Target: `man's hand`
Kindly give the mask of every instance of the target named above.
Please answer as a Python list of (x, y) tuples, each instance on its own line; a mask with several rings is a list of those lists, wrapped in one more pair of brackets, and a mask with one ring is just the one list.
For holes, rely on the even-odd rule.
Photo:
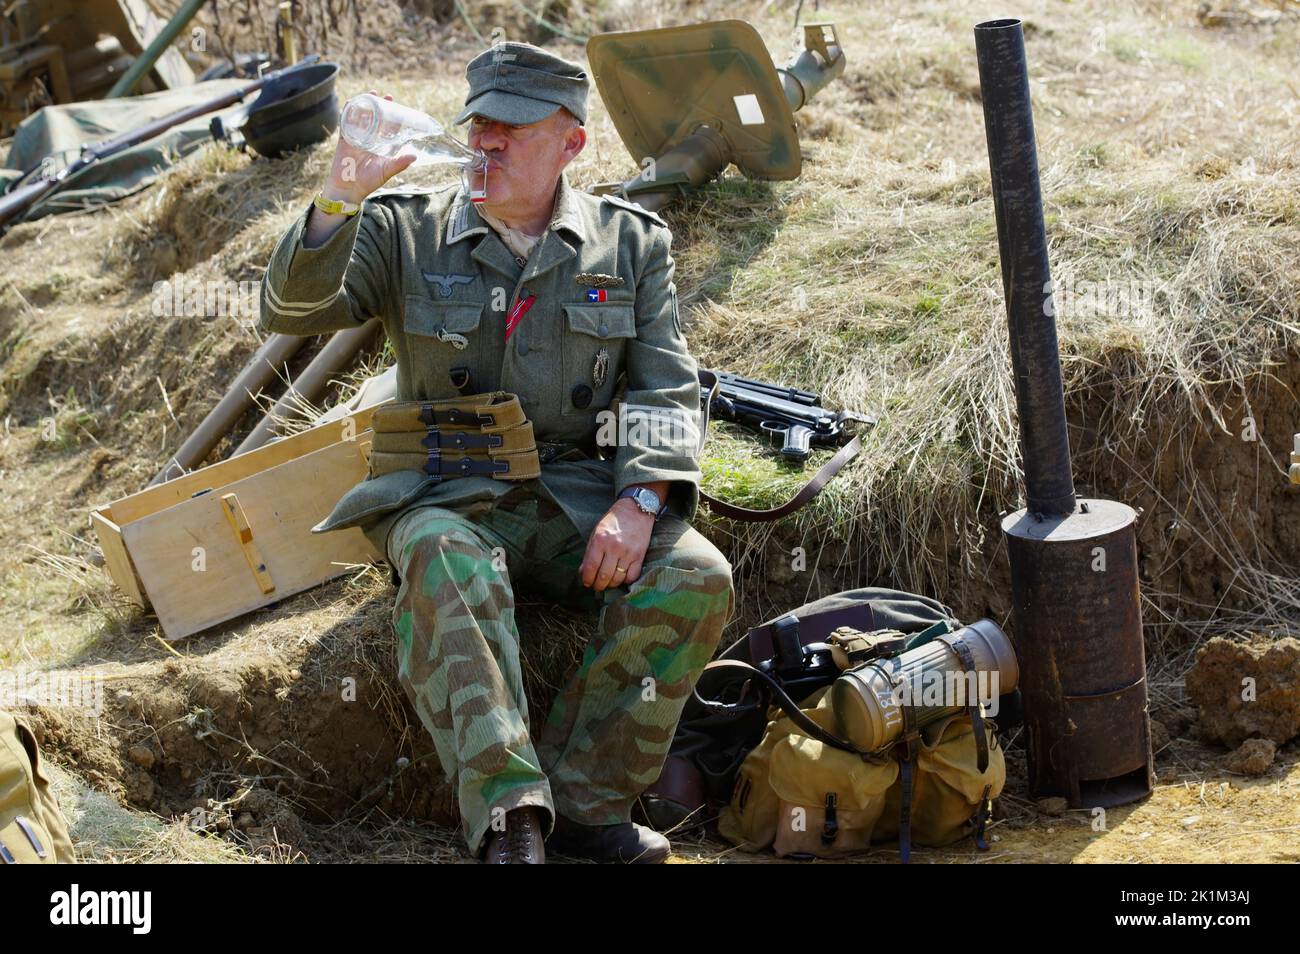
[[(359, 203), (416, 160), (414, 155), (394, 158), (384, 158), (354, 147), (340, 133), (330, 172), (323, 190), (327, 198)], [(392, 95), (384, 95), (385, 100), (392, 101)], [(378, 95), (377, 91), (371, 90), (372, 95)]]
[(631, 498), (623, 498), (616, 501), (595, 527), (590, 539), (579, 571), (583, 585), (601, 591), (612, 585), (619, 586), (634, 582), (640, 575), (643, 560), (649, 545), (655, 522), (655, 516), (644, 513)]
[[(327, 199), (359, 204), (393, 177), (408, 167), (415, 159), (414, 155), (394, 158), (385, 158), (361, 150), (348, 143), (340, 133), (329, 174), (320, 193)], [(311, 249), (321, 245), (348, 220), (344, 214), (329, 215), (313, 207), (308, 221), (304, 244)], [(385, 95), (384, 99), (391, 101), (392, 95)]]

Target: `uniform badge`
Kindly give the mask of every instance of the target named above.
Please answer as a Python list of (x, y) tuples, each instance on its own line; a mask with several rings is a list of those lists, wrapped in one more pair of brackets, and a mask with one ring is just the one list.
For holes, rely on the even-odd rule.
[(592, 373), (592, 381), (594, 386), (598, 388), (602, 386), (606, 379), (608, 374), (609, 364), (609, 354), (607, 349), (602, 347), (597, 352), (593, 366)]
[(607, 299), (607, 292), (603, 289), (590, 288), (587, 293), (587, 300), (594, 303), (605, 302)]
[(575, 278), (576, 284), (591, 288), (598, 289), (622, 287), (625, 283), (622, 277), (597, 273), (580, 273)]
[(454, 285), (473, 283), (474, 276), (454, 273), (445, 275), (426, 272), (422, 272), (424, 279), (438, 287), (438, 293), (440, 298), (448, 298), (452, 296)]

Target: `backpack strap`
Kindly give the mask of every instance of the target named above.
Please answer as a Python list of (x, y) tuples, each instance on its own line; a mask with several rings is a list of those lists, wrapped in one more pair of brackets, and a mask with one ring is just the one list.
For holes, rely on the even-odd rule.
[[(832, 747), (863, 757), (873, 754), (857, 748), (847, 741), (839, 738), (810, 719), (786, 692), (780, 683), (768, 674), (748, 663), (739, 660), (721, 659), (709, 663), (704, 667), (705, 672), (724, 669), (741, 670), (759, 679), (772, 694), (772, 703), (779, 707), (805, 735)], [(728, 704), (703, 699), (694, 688), (693, 693), (699, 704), (716, 711), (727, 708)]]
[[(981, 704), (978, 696), (967, 708), (974, 732), (977, 755), (977, 767), (981, 775), (985, 774), (989, 763), (989, 753), (987, 735), (981, 711)], [(949, 644), (957, 655), (966, 673), (976, 672), (976, 664), (969, 646), (965, 643), (958, 640)]]
[(916, 761), (920, 746), (920, 730), (916, 723), (914, 708), (910, 705), (900, 705), (903, 722), (903, 731), (899, 742), (895, 744), (893, 752), (900, 765), (900, 781), (901, 785), (900, 800), (899, 835), (900, 859), (901, 863), (908, 864), (910, 856), (910, 825), (913, 794), (913, 780)]
[(974, 840), (979, 851), (988, 851), (988, 844), (985, 837), (987, 822), (991, 814), (992, 803), (989, 797), (992, 789), (992, 785), (986, 785), (982, 792), (977, 810), (969, 820), (974, 827)]

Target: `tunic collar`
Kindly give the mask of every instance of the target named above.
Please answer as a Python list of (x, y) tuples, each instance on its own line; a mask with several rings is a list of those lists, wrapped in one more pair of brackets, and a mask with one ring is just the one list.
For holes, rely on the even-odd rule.
[[(474, 235), (485, 235), (492, 231), (469, 198), (462, 186), (458, 191), (449, 215), (446, 237), (447, 244), (452, 244), (464, 238)], [(585, 241), (586, 236), (583, 221), (574, 190), (567, 180), (567, 174), (562, 173), (557, 188), (553, 217), (548, 231), (566, 231), (579, 241)]]

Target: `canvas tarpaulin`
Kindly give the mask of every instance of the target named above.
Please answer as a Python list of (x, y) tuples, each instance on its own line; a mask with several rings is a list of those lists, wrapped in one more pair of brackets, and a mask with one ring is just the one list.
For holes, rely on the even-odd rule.
[[(83, 146), (125, 133), (174, 112), (226, 94), (250, 82), (242, 79), (221, 79), (146, 95), (44, 107), (23, 121), (15, 133), (4, 168), (0, 168), (0, 187), (6, 189), (32, 170), (39, 170), (48, 156), (47, 171), (56, 172), (76, 160)], [(241, 108), (239, 104), (209, 113), (171, 128), (146, 141), (97, 162), (66, 180), (64, 185), (29, 214), (28, 219), (48, 214), (97, 206), (122, 199), (150, 185), (167, 167), (210, 141), (209, 124), (214, 116), (225, 116)]]

